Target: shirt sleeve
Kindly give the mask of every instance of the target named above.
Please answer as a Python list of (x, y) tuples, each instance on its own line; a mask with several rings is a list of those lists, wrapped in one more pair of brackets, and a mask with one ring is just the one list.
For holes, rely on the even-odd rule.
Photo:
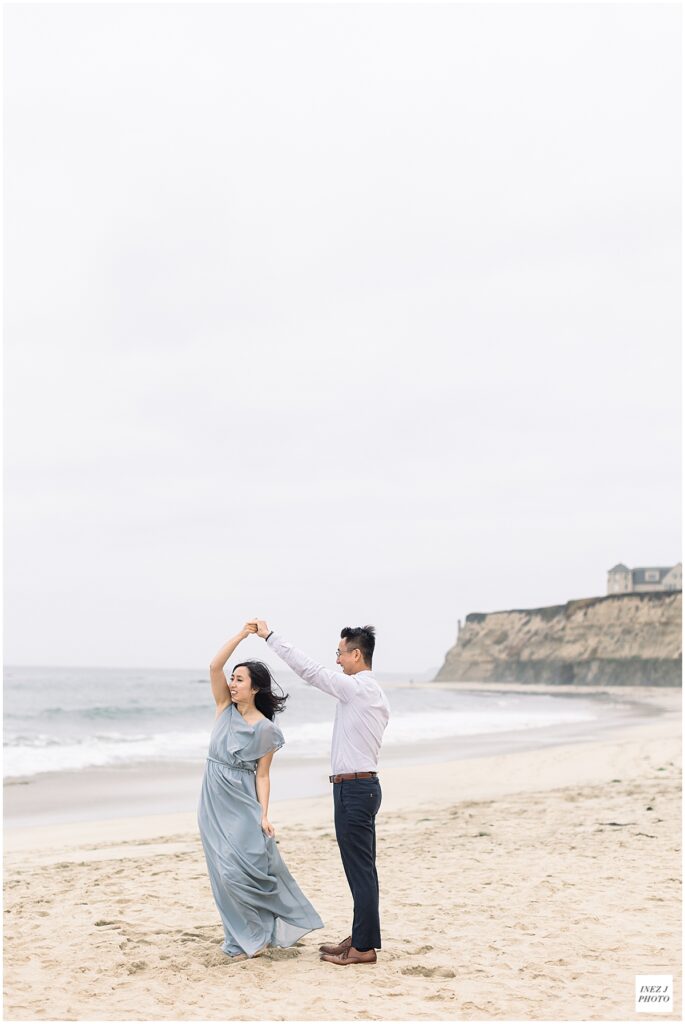
[(273, 631), (266, 642), (271, 649), (298, 675), (307, 683), (344, 702), (348, 702), (356, 692), (356, 686), (350, 677), (341, 672), (335, 672), (319, 665)]

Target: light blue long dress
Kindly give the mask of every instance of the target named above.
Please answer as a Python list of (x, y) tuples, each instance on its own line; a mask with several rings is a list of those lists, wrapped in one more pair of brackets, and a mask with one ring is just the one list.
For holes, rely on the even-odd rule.
[(250, 726), (232, 703), (217, 718), (211, 737), (198, 810), (198, 822), (214, 897), (223, 923), (225, 938), (222, 948), (228, 956), (245, 952), (249, 957), (266, 945), (285, 947), (293, 944), (307, 932), (323, 927), (323, 922), (290, 874), (279, 852), (275, 839), (268, 837), (261, 828), (262, 812), (256, 793), (255, 771), (258, 759), (285, 744), (283, 734), (271, 720), (263, 719)]

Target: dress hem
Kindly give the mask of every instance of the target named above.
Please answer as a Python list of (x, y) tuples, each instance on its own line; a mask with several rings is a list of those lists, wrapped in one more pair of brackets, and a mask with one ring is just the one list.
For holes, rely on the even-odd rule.
[[(284, 949), (293, 947), (305, 936), (316, 930), (320, 930), (324, 927), (323, 923), (320, 925), (311, 927), (302, 932), (299, 936), (286, 944), (276, 942), (257, 945), (250, 951), (241, 947), (241, 952), (246, 954), (249, 958), (253, 958), (255, 953), (266, 945), (267, 949)], [(227, 952), (222, 946), (222, 951), (225, 955), (230, 957), (236, 955)]]

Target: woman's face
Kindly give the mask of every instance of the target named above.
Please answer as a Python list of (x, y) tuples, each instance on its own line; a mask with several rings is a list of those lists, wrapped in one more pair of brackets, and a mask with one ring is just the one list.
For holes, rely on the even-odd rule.
[(249, 671), (245, 666), (240, 666), (232, 673), (229, 685), (232, 701), (235, 703), (249, 703), (254, 700), (254, 695)]

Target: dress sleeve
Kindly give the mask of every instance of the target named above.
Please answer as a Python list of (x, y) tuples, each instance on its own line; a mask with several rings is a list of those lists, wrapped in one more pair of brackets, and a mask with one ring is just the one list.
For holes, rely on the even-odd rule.
[(263, 724), (256, 739), (256, 748), (253, 756), (256, 761), (272, 751), (276, 751), (284, 745), (285, 741), (284, 737), (278, 726), (271, 722)]

